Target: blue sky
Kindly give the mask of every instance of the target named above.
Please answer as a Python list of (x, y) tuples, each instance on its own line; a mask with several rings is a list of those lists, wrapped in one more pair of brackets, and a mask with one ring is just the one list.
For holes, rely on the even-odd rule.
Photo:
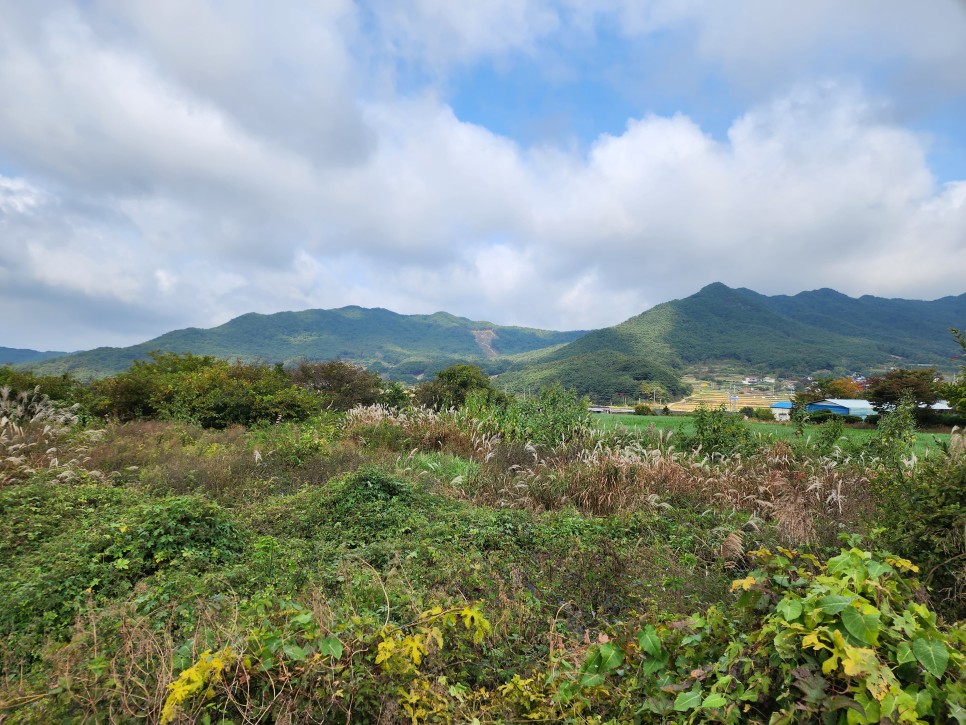
[(768, 0), (497, 0), (467, 4), (438, 0), (326, 0), (273, 4), (203, 0), (47, 0), (38, 3), (0, 2), (0, 227), (0, 346), (67, 350), (139, 342), (174, 328), (217, 325), (239, 314), (355, 304), (420, 314), (439, 310), (500, 323), (566, 329), (606, 326), (716, 281), (775, 295), (829, 286), (848, 294), (930, 299), (966, 292), (966, 2), (960, 0), (779, 3)]

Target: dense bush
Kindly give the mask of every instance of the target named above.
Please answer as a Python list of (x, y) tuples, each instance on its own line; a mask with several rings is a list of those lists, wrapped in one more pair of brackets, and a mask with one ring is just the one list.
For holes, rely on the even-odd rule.
[[(278, 369), (183, 356), (162, 357), (130, 371), (128, 394), (143, 385), (156, 418), (86, 430), (67, 418), (56, 435), (0, 487), (0, 717), (16, 722), (111, 721), (358, 722), (939, 722), (963, 719), (963, 626), (944, 626), (963, 612), (962, 500), (966, 499), (966, 469), (960, 452), (923, 451), (906, 406), (883, 418), (872, 444), (848, 443), (839, 417), (788, 441), (750, 432), (750, 425), (722, 410), (699, 410), (684, 435), (642, 425), (642, 431), (594, 429), (584, 402), (558, 386), (511, 401), (473, 386), (459, 411), (370, 405), (278, 423), (287, 391), (309, 396)], [(249, 427), (203, 428), (244, 410), (249, 392), (265, 416)], [(889, 546), (899, 556), (838, 548), (844, 533)], [(780, 542), (808, 550), (770, 553)]]
[(687, 439), (689, 446), (693, 449), (699, 449), (706, 454), (717, 454), (726, 456), (736, 453), (746, 453), (751, 451), (754, 446), (754, 439), (750, 430), (740, 417), (726, 412), (723, 406), (716, 409), (710, 409), (702, 406), (695, 411), (692, 418), (693, 424), (693, 432)]
[(379, 376), (361, 367), (342, 361), (310, 362), (303, 361), (289, 372), (289, 376), (297, 385), (320, 395), (326, 407), (338, 411), (345, 411), (357, 405), (370, 405), (380, 401), (383, 395), (383, 383)]
[(752, 417), (758, 420), (765, 421), (774, 421), (775, 417), (770, 407), (755, 407), (752, 412)]
[(591, 416), (587, 408), (587, 401), (578, 398), (576, 394), (558, 385), (553, 385), (540, 390), (538, 395), (495, 402), (485, 391), (479, 391), (469, 397), (467, 404), (467, 413), (479, 422), (481, 430), (487, 433), (496, 434), (506, 440), (550, 446), (584, 437), (591, 431)]
[(279, 366), (268, 366), (238, 362), (233, 364), (207, 356), (181, 355), (173, 353), (151, 353), (151, 361), (136, 361), (127, 372), (93, 383), (95, 411), (104, 416), (122, 421), (157, 418), (197, 423), (205, 427), (224, 428), (233, 425), (250, 425), (259, 421), (304, 420), (320, 407), (322, 399), (303, 387), (296, 386)]
[(855, 424), (862, 423), (863, 419), (857, 416), (839, 414), (831, 411), (826, 411), (821, 410), (807, 413), (806, 414), (806, 423), (810, 424), (819, 425), (826, 423), (827, 421), (834, 420), (848, 424)]
[(419, 384), (415, 390), (415, 401), (420, 405), (437, 410), (462, 407), (471, 395), (483, 400), (489, 405), (506, 403), (506, 396), (494, 389), (488, 376), (477, 365), (458, 364), (439, 371), (433, 380)]
[(91, 399), (89, 386), (68, 374), (40, 376), (28, 371), (14, 369), (3, 365), (0, 369), (0, 388), (9, 388), (12, 396), (16, 397), (19, 393), (32, 391), (38, 389), (52, 401), (68, 406), (77, 405), (79, 414), (87, 414)]
[(929, 586), (937, 609), (952, 619), (966, 620), (966, 457), (961, 453), (931, 455), (914, 467), (897, 468), (891, 465), (875, 479), (883, 497), (881, 539), (884, 545), (901, 554), (918, 562), (922, 569), (924, 583)]

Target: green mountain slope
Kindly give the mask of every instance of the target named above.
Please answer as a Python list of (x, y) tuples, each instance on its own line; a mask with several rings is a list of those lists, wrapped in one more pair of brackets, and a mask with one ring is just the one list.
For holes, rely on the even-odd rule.
[(958, 349), (949, 334), (949, 328), (966, 325), (966, 295), (945, 297), (934, 301), (887, 299), (870, 296), (852, 298), (830, 289), (823, 289), (787, 296), (767, 297), (746, 289), (736, 290), (751, 299), (755, 299), (773, 311), (801, 323), (846, 336), (867, 338), (875, 341), (877, 350), (911, 363), (947, 365)]
[(29, 363), (66, 355), (66, 352), (48, 351), (40, 351), (29, 349), (25, 349), (4, 347), (0, 347), (0, 365)]
[(590, 332), (577, 340), (552, 351), (531, 353), (529, 359), (513, 365), (498, 378), (502, 387), (514, 391), (555, 380), (577, 388), (601, 401), (635, 393), (643, 381), (658, 383), (670, 392), (681, 391), (680, 374), (691, 365), (713, 363), (736, 365), (750, 371), (763, 371), (788, 377), (823, 371), (842, 373), (853, 371), (867, 372), (892, 366), (928, 364), (951, 370), (958, 350), (947, 328), (966, 327), (966, 295), (928, 302), (865, 297), (854, 299), (828, 289), (794, 295), (770, 297), (745, 289), (733, 289), (716, 282), (687, 298), (664, 303), (612, 327)]
[(72, 372), (83, 377), (119, 372), (154, 349), (272, 362), (339, 358), (363, 364), (389, 378), (411, 382), (450, 364), (470, 361), (481, 365), (505, 389), (517, 392), (556, 381), (602, 400), (633, 395), (643, 381), (657, 383), (673, 394), (685, 391), (679, 377), (688, 367), (700, 364), (723, 364), (790, 377), (818, 372), (868, 372), (894, 366), (929, 364), (953, 370), (958, 350), (947, 328), (966, 328), (966, 294), (928, 302), (864, 297), (854, 299), (829, 289), (772, 297), (715, 283), (684, 299), (664, 303), (614, 326), (590, 332), (555, 332), (477, 322), (441, 312), (431, 315), (401, 315), (387, 310), (346, 307), (340, 309), (244, 315), (216, 328), (178, 330), (129, 348), (104, 348), (28, 364), (32, 369), (45, 374)]
[(135, 360), (144, 358), (153, 350), (272, 362), (291, 362), (302, 358), (310, 360), (342, 359), (366, 365), (391, 377), (407, 379), (456, 361), (483, 360), (501, 355), (511, 355), (572, 341), (583, 332), (556, 332), (473, 321), (442, 312), (431, 315), (402, 315), (383, 309), (370, 309), (351, 306), (333, 310), (311, 310), (270, 314), (246, 314), (212, 329), (191, 328), (170, 332), (141, 344), (124, 348), (100, 348), (29, 365), (33, 370), (43, 374), (73, 373), (80, 376), (101, 376), (123, 371)]

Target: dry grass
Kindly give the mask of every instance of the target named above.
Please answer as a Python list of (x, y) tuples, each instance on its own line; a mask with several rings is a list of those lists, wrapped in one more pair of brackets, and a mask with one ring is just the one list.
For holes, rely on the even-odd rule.
[[(832, 543), (844, 525), (856, 522), (872, 510), (863, 466), (851, 466), (829, 457), (797, 457), (789, 445), (780, 441), (752, 457), (717, 457), (714, 461), (694, 455), (685, 455), (670, 448), (648, 448), (638, 444), (612, 448), (602, 443), (587, 451), (553, 450), (544, 455), (529, 446), (530, 461), (504, 467), (502, 459), (498, 466), (485, 465), (475, 481), (473, 494), (479, 503), (522, 508), (539, 512), (572, 505), (586, 513), (602, 516), (665, 505), (667, 499), (703, 508), (712, 507), (742, 511), (776, 524), (780, 536), (790, 544)], [(729, 557), (734, 557), (740, 542), (729, 543)], [(495, 452), (489, 462), (503, 458)]]
[(78, 422), (74, 410), (54, 403), (37, 388), (12, 395), (9, 387), (0, 388), (0, 485), (21, 481), (42, 470), (52, 471), (59, 480), (73, 479), (87, 464), (87, 446), (90, 436), (70, 440), (71, 429)]
[[(573, 506), (585, 513), (600, 516), (658, 507), (672, 499), (681, 505), (741, 511), (775, 524), (781, 537), (791, 545), (834, 543), (840, 530), (870, 514), (872, 505), (864, 462), (795, 451), (787, 442), (778, 441), (750, 456), (711, 456), (674, 450), (669, 433), (648, 437), (622, 437), (602, 433), (593, 446), (565, 444), (552, 448), (503, 441), (497, 436), (485, 436), (472, 419), (425, 409), (402, 412), (371, 406), (350, 411), (346, 424), (346, 435), (364, 444), (392, 442), (397, 449), (442, 450), (476, 460), (480, 465), (478, 472), (459, 487), (464, 495), (483, 505), (519, 508), (540, 512)], [(735, 558), (739, 542), (730, 542), (728, 558)]]
[(479, 442), (478, 430), (474, 421), (461, 419), (455, 411), (438, 412), (425, 407), (401, 410), (378, 405), (358, 406), (347, 412), (343, 430), (347, 438), (368, 446), (383, 447), (399, 451), (418, 449), (422, 451), (448, 451), (454, 454), (469, 457), (476, 452)]

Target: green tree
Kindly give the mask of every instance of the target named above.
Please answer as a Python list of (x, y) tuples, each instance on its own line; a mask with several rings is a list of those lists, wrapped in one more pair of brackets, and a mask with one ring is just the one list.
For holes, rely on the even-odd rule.
[(269, 366), (220, 360), (211, 356), (153, 352), (147, 361), (136, 361), (128, 371), (92, 384), (95, 411), (101, 415), (123, 421), (157, 418), (191, 421), (206, 427), (221, 428), (236, 424), (247, 425), (260, 421), (299, 420), (308, 417), (320, 404), (319, 397), (310, 391), (297, 387), (279, 366)]
[(939, 398), (939, 387), (942, 379), (937, 370), (931, 367), (917, 370), (897, 369), (872, 379), (867, 391), (867, 397), (877, 410), (885, 412), (894, 410), (901, 400), (909, 397), (915, 404), (914, 412), (918, 416), (925, 412), (923, 407), (935, 403)]
[(321, 395), (326, 406), (334, 410), (345, 411), (357, 405), (370, 405), (379, 401), (383, 394), (383, 382), (378, 375), (362, 367), (342, 361), (335, 360), (323, 362), (302, 362), (288, 373), (296, 385)]
[(662, 402), (666, 402), (668, 398), (668, 391), (663, 385), (655, 381), (645, 380), (639, 385), (639, 392), (646, 400), (642, 402), (650, 401), (651, 403)]
[(966, 332), (955, 329), (950, 329), (957, 342), (963, 349), (963, 354), (961, 355), (962, 367), (957, 379), (951, 382), (940, 386), (939, 391), (959, 413), (966, 415)]
[(489, 377), (477, 365), (457, 364), (439, 371), (433, 381), (420, 384), (416, 389), (416, 399), (422, 405), (439, 409), (453, 407), (458, 408), (463, 406), (470, 394), (479, 391), (485, 394), (487, 401), (491, 401), (505, 397), (492, 387)]

